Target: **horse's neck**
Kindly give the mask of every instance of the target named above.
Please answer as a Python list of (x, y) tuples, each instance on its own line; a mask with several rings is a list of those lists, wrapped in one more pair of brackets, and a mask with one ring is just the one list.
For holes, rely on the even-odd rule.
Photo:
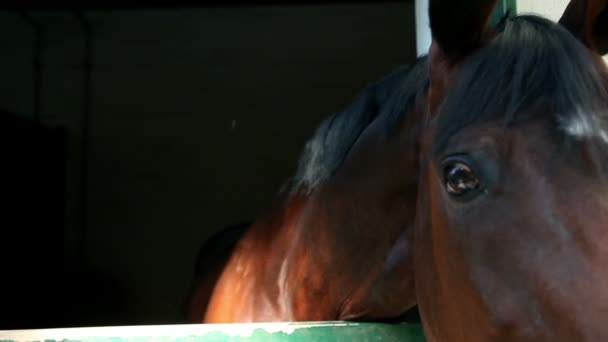
[(305, 195), (283, 197), (276, 206), (253, 224), (237, 245), (218, 282), (205, 319), (209, 323), (265, 321), (285, 321), (292, 320), (291, 307), (285, 285), (286, 268), (289, 264), (291, 245), (298, 239), (296, 226), (299, 215), (307, 199)]

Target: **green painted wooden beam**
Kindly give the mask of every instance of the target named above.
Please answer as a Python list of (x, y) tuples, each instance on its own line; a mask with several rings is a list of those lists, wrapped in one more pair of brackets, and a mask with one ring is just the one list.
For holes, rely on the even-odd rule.
[(229, 341), (234, 342), (269, 341), (273, 342), (286, 341), (294, 342), (315, 341), (384, 341), (421, 342), (425, 341), (421, 326), (414, 324), (391, 324), (369, 323), (339, 322), (314, 322), (310, 323), (276, 323), (254, 324), (220, 324), (174, 325), (86, 328), (31, 330), (0, 331), (0, 342), (127, 342), (203, 342), (207, 341), (222, 342)]
[(491, 20), (492, 26), (498, 23), (509, 10), (510, 15), (515, 15), (517, 12), (516, 0), (500, 0), (497, 2), (497, 6), (492, 16)]

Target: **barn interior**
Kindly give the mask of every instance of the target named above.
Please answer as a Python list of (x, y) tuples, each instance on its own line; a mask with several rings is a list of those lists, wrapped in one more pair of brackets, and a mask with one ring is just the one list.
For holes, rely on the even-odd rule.
[(366, 84), (377, 80), (397, 66), (414, 62), (416, 53), (414, 1), (222, 1), (93, 1), (84, 4), (55, 1), (40, 4), (26, 1), (0, 3), (0, 127), (2, 174), (1, 234), (0, 330), (63, 327), (181, 323), (185, 298), (191, 281), (196, 254), (203, 242), (217, 230), (236, 223), (252, 220), (270, 205), (281, 185), (294, 171), (300, 150), (321, 119), (345, 107)]

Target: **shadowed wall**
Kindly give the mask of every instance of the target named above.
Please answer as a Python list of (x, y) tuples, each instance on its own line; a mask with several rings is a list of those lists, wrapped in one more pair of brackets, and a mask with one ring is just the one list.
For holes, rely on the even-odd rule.
[[(208, 236), (224, 226), (253, 218), (269, 204), (284, 179), (294, 170), (298, 153), (320, 119), (345, 106), (366, 83), (376, 80), (398, 65), (411, 62), (415, 57), (414, 8), (412, 4), (387, 4), (225, 8), (185, 10), (92, 11), (84, 13), (93, 25), (90, 147), (87, 154), (86, 225), (79, 220), (84, 206), (80, 196), (83, 53), (83, 32), (73, 15), (63, 12), (32, 12), (45, 31), (42, 82), (42, 123), (67, 129), (65, 257), (69, 264), (79, 262), (109, 275), (125, 293), (121, 316), (104, 322), (115, 324), (169, 323), (175, 321), (190, 281), (197, 249)], [(15, 113), (33, 113), (33, 29), (15, 12), (0, 12), (0, 76), (0, 107)]]

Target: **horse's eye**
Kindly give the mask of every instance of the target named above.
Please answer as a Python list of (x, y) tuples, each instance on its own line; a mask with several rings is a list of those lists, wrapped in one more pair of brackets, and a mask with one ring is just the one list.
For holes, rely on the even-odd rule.
[(444, 179), (446, 190), (450, 195), (460, 197), (479, 189), (480, 185), (480, 181), (479, 179), (470, 166), (462, 162), (454, 162), (445, 166), (444, 171)]

